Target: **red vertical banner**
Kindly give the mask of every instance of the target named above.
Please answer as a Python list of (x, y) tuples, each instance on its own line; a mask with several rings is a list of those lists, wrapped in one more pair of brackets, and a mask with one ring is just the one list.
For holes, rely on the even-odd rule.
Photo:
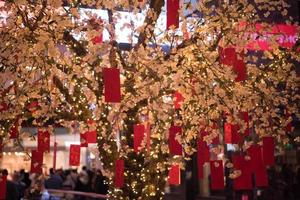
[(177, 28), (179, 27), (179, 0), (167, 0), (167, 29), (170, 29), (171, 26), (175, 26), (173, 27)]
[(245, 81), (247, 78), (247, 73), (246, 66), (243, 60), (237, 60), (234, 64), (233, 69), (236, 74), (235, 82), (236, 80), (236, 82)]
[(37, 147), (39, 152), (49, 152), (50, 150), (50, 133), (47, 131), (38, 130), (38, 143)]
[(171, 154), (176, 155), (182, 155), (182, 147), (181, 145), (176, 138), (177, 135), (181, 135), (182, 133), (182, 128), (179, 126), (171, 126), (169, 130), (169, 149)]
[(249, 169), (255, 176), (255, 183), (257, 187), (264, 187), (268, 186), (268, 178), (266, 168), (264, 165), (262, 155), (261, 147), (257, 145), (253, 145), (248, 149), (248, 153), (250, 157), (250, 164)]
[(168, 176), (168, 183), (171, 185), (180, 185), (181, 181), (181, 177), (180, 179), (181, 175), (180, 166), (178, 165), (172, 165), (169, 171)]
[(54, 144), (53, 157), (53, 168), (55, 172), (56, 169), (56, 165), (57, 151), (57, 143), (55, 140)]
[(235, 190), (250, 190), (254, 187), (252, 185), (251, 170), (249, 170), (250, 162), (246, 160), (245, 160), (244, 156), (240, 155), (233, 155), (232, 159), (234, 167), (235, 170), (239, 170), (241, 172), (240, 176), (234, 179), (233, 182), (233, 186)]
[(78, 145), (70, 145), (69, 160), (69, 165), (72, 166), (79, 166), (80, 164), (80, 147), (82, 146)]
[(139, 152), (139, 147), (140, 149), (143, 139), (144, 141), (145, 133), (145, 126), (142, 124), (138, 124), (134, 125), (134, 150), (136, 153)]
[(184, 98), (180, 92), (176, 91), (173, 95), (174, 108), (176, 109), (180, 109), (182, 104), (184, 100)]
[(83, 147), (88, 147), (87, 136), (87, 132), (83, 132), (85, 133), (80, 133), (80, 146)]
[(263, 158), (265, 166), (273, 166), (275, 164), (275, 160), (274, 156), (275, 152), (275, 142), (273, 137), (264, 137), (263, 140)]
[(6, 187), (7, 180), (7, 176), (2, 176), (1, 174), (0, 179), (0, 200), (5, 200), (6, 198), (6, 191), (7, 185)]
[(203, 179), (203, 166), (205, 162), (209, 162), (210, 160), (210, 155), (209, 148), (206, 143), (201, 139), (198, 140), (197, 149), (197, 155), (198, 171), (198, 175), (199, 179)]
[(241, 142), (242, 140), (242, 139), (238, 132), (238, 126), (230, 123), (226, 123), (225, 122), (224, 127), (225, 143), (228, 144), (237, 144)]
[(120, 159), (119, 159), (117, 161), (116, 159), (115, 168), (115, 187), (118, 188), (122, 188), (124, 185), (124, 160)]
[(42, 173), (43, 157), (43, 152), (40, 152), (36, 150), (32, 150), (31, 159), (31, 173), (36, 173), (40, 174)]
[(105, 102), (115, 102), (113, 103), (120, 102), (121, 100), (121, 91), (120, 74), (120, 70), (116, 68), (103, 68), (103, 72), (104, 90)]
[[(220, 144), (219, 143), (219, 135), (216, 136), (218, 137), (213, 138), (211, 142), (211, 144), (216, 145)], [(201, 134), (201, 138), (204, 139), (204, 137), (209, 135), (210, 133), (206, 131), (201, 131), (200, 134)]]
[(211, 189), (214, 190), (223, 190), (224, 188), (224, 171), (223, 164), (222, 160), (216, 160), (214, 161), (210, 161), (211, 180)]

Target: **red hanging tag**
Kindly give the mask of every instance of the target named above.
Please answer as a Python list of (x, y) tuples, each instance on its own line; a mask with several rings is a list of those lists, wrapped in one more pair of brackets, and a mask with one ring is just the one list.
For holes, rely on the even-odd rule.
[(181, 93), (177, 92), (176, 91), (173, 95), (174, 108), (176, 109), (180, 109), (182, 104), (184, 100), (184, 98)]
[(18, 119), (17, 119), (14, 124), (14, 125), (11, 126), (10, 131), (10, 139), (14, 139), (18, 138), (19, 134), (18, 125), (19, 127), (18, 123)]
[(241, 173), (241, 175), (233, 180), (233, 185), (235, 190), (250, 190), (253, 188), (252, 183), (251, 172), (249, 169), (250, 162), (246, 160), (245, 160), (244, 156), (240, 155), (233, 155), (232, 159), (234, 167), (235, 170), (239, 170)]
[(263, 140), (263, 158), (265, 166), (273, 166), (275, 164), (275, 160), (274, 156), (275, 152), (275, 145), (274, 138), (272, 137), (264, 137)]
[(234, 65), (237, 60), (237, 54), (235, 50), (235, 48), (221, 48), (220, 46), (219, 50), (220, 56), (220, 62), (225, 65), (234, 66)]
[(263, 187), (268, 186), (268, 178), (266, 168), (264, 165), (262, 155), (261, 147), (257, 145), (253, 145), (248, 149), (248, 153), (250, 158), (250, 164), (249, 169), (255, 176), (255, 183), (257, 187)]
[(38, 130), (38, 151), (41, 152), (50, 152), (50, 135), (48, 131), (46, 131)]
[(142, 124), (136, 124), (138, 125), (134, 125), (134, 150), (136, 153), (139, 152), (139, 149), (143, 140), (144, 140), (145, 132), (145, 126)]
[(209, 162), (210, 160), (210, 155), (209, 148), (206, 143), (201, 139), (199, 139), (198, 142), (197, 160), (198, 166), (198, 175), (199, 179), (203, 179), (203, 166), (205, 162)]
[(223, 164), (222, 160), (217, 160), (213, 161), (210, 161), (211, 180), (211, 189), (214, 190), (223, 190), (224, 188), (224, 173)]
[(235, 79), (236, 82), (245, 81), (247, 79), (247, 75), (246, 66), (243, 60), (236, 60), (236, 62), (234, 64), (233, 69), (237, 76)]
[(124, 160), (120, 159), (119, 159), (117, 161), (116, 159), (115, 172), (115, 187), (118, 188), (122, 188), (124, 185)]
[(227, 144), (239, 144), (242, 140), (242, 139), (239, 133), (238, 132), (238, 126), (230, 123), (225, 123), (224, 126), (225, 142)]
[(42, 173), (43, 157), (43, 152), (40, 152), (36, 150), (32, 150), (31, 159), (31, 173), (36, 173), (40, 174)]
[(180, 143), (175, 139), (177, 135), (181, 135), (182, 134), (182, 130), (180, 126), (171, 126), (169, 130), (169, 149), (171, 154), (176, 155), (182, 155), (182, 147)]
[[(292, 132), (292, 123), (290, 122), (286, 125), (285, 130), (285, 131), (289, 133)], [(286, 110), (285, 119), (288, 120), (291, 116), (291, 114), (287, 111)]]
[(1, 200), (5, 200), (6, 198), (6, 194), (7, 184), (6, 186), (7, 180), (7, 176), (0, 175), (0, 198)]
[(83, 132), (85, 133), (81, 133), (80, 136), (80, 146), (83, 147), (88, 147), (87, 136), (87, 132)]
[(69, 160), (69, 165), (72, 166), (79, 166), (80, 164), (80, 147), (82, 146), (78, 145), (70, 145)]
[(244, 122), (245, 124), (246, 122), (246, 126), (247, 126), (244, 132), (244, 136), (249, 136), (250, 135), (249, 124), (249, 116), (248, 112), (240, 112), (240, 117)]
[(171, 26), (175, 26), (173, 27), (178, 28), (179, 26), (179, 12), (178, 14), (179, 8), (179, 0), (167, 0), (167, 29), (170, 29)]
[(86, 143), (97, 143), (97, 131), (95, 130), (93, 131), (89, 131), (85, 133), (86, 139)]
[(104, 88), (105, 102), (115, 102), (113, 103), (120, 102), (121, 100), (121, 94), (120, 75), (120, 70), (116, 68), (105, 68), (104, 67), (103, 72)]
[(180, 175), (181, 176), (180, 166), (178, 165), (172, 165), (169, 171), (168, 176), (168, 183), (171, 185), (180, 185), (181, 181)]

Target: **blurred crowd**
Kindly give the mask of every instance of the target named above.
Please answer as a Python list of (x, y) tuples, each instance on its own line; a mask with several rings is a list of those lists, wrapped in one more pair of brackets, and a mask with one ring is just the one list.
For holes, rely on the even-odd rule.
[[(85, 166), (79, 172), (78, 169), (69, 169), (67, 170), (59, 169), (55, 171), (51, 168), (48, 175), (40, 174), (31, 174), (24, 171), (26, 170), (15, 171), (10, 175), (6, 169), (1, 170), (2, 176), (11, 177), (7, 179), (6, 190), (6, 200), (18, 200), (22, 199), (39, 200), (58, 200), (62, 199), (59, 196), (53, 195), (48, 192), (49, 189), (53, 189), (85, 192), (101, 194), (107, 194), (108, 188), (107, 182), (100, 169), (87, 169)], [(68, 194), (69, 195), (64, 195), (64, 199), (89, 200), (92, 198), (87, 198), (83, 196), (76, 196)]]

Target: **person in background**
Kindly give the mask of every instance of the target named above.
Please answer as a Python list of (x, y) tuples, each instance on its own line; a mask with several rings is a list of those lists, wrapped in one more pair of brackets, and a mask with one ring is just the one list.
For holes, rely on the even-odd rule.
[(50, 168), (49, 173), (50, 171), (50, 176), (45, 182), (45, 188), (48, 189), (61, 189), (62, 187), (63, 181), (61, 177), (62, 176), (57, 175), (54, 171), (53, 168)]
[(19, 199), (23, 198), (24, 196), (25, 191), (26, 187), (25, 182), (24, 184), (21, 180), (20, 173), (18, 172), (14, 172), (12, 178), (13, 183), (16, 185), (18, 192), (19, 195), (18, 198)]
[(106, 182), (105, 175), (104, 177), (100, 169), (98, 169), (95, 174), (93, 180), (93, 191), (98, 194), (107, 194), (108, 192), (108, 186)]
[[(6, 200), (19, 200), (19, 194), (17, 188), (17, 187), (14, 182), (10, 181), (11, 180), (7, 180), (6, 187)], [(2, 172), (2, 176), (8, 176), (8, 171), (5, 169), (3, 169)]]
[(32, 182), (29, 177), (30, 177), (29, 173), (25, 172), (23, 178), (22, 177), (21, 182), (23, 182), (25, 184), (26, 188), (26, 189), (30, 187), (31, 186), (31, 182)]

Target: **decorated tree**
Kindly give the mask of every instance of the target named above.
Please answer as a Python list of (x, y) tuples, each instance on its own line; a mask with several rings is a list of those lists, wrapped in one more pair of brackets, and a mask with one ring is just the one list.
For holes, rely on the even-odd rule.
[[(287, 142), (285, 128), (291, 120), (290, 114), (297, 111), (298, 89), (299, 80), (296, 75), (294, 62), (299, 60), (296, 43), (284, 40), (287, 34), (297, 34), (300, 30), (295, 26), (289, 26), (293, 31), (283, 35), (280, 27), (262, 23), (262, 17), (258, 13), (265, 9), (286, 14), (288, 5), (283, 1), (220, 1), (180, 2), (175, 0), (125, 1), (67, 1), (55, 0), (21, 1), (6, 1), (2, 8), (8, 15), (0, 30), (1, 108), (1, 134), (4, 142), (10, 138), (22, 138), (22, 133), (17, 134), (22, 124), (26, 122), (38, 127), (53, 127), (58, 124), (71, 129), (78, 128), (81, 133), (89, 133), (96, 130), (98, 147), (105, 174), (109, 179), (109, 199), (162, 199), (168, 176), (178, 176), (178, 166), (183, 170), (185, 161), (197, 150), (197, 144), (207, 142), (202, 147), (206, 148), (211, 142), (215, 145), (212, 151), (219, 155), (225, 143), (237, 143), (241, 154), (246, 152), (250, 144), (260, 142), (264, 136), (274, 136), (279, 147)], [(128, 30), (130, 43), (126, 49), (118, 41), (117, 26)], [(120, 12), (131, 12), (131, 18), (120, 25)], [(93, 10), (105, 10), (105, 16), (99, 17)], [(166, 13), (166, 28), (161, 29), (162, 18)], [(268, 41), (258, 40), (268, 31)], [(142, 25), (137, 21), (140, 17), (144, 17)], [(239, 139), (225, 139), (228, 135)], [(103, 41), (103, 33), (109, 37)], [(239, 176), (233, 171), (233, 178)]]

